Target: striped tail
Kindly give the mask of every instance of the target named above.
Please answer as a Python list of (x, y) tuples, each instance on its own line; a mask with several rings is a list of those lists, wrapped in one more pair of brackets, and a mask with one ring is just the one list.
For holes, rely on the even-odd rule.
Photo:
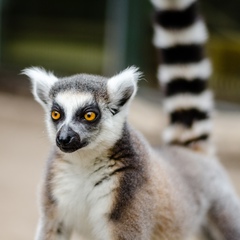
[(160, 63), (158, 70), (158, 80), (165, 94), (164, 107), (169, 117), (169, 124), (164, 131), (163, 138), (164, 142), (168, 144), (176, 144), (184, 146), (206, 153), (213, 153), (213, 147), (211, 138), (212, 126), (212, 121), (211, 117), (213, 109), (213, 98), (212, 93), (208, 88), (208, 80), (211, 74), (211, 64), (208, 58), (206, 57), (205, 46), (208, 36), (206, 26), (199, 12), (198, 0), (151, 0), (155, 8), (154, 23), (154, 36), (153, 43), (159, 53)]

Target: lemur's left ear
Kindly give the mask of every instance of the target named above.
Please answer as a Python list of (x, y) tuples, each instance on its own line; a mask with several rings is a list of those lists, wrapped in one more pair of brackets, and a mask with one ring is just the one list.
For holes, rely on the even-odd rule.
[(126, 69), (120, 73), (114, 76), (108, 80), (107, 87), (110, 100), (110, 107), (113, 111), (118, 112), (120, 108), (126, 104), (129, 100), (133, 98), (136, 93), (137, 89), (137, 83), (142, 74), (142, 73), (137, 70), (139, 69), (135, 67), (131, 67)]
[(33, 68), (27, 68), (22, 71), (23, 74), (27, 75), (30, 79), (32, 83), (32, 92), (36, 101), (40, 103), (45, 109), (49, 98), (49, 93), (50, 89), (55, 82), (58, 81), (58, 78), (54, 76), (51, 72), (47, 72), (45, 69), (36, 67), (31, 67)]

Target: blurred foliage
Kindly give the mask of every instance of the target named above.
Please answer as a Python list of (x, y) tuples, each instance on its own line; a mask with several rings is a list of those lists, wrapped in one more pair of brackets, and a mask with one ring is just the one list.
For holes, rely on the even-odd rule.
[[(213, 75), (210, 82), (212, 88), (213, 88), (217, 98), (236, 102), (240, 102), (240, 36), (236, 36), (232, 39), (222, 39), (218, 37), (212, 37), (210, 41), (208, 46), (209, 54), (212, 60), (213, 66)], [(230, 36), (231, 34), (227, 35)]]
[[(48, 69), (54, 69), (61, 73), (74, 73), (83, 71), (96, 73), (100, 74), (102, 69), (103, 53), (103, 24), (98, 24), (94, 22), (72, 21), (70, 20), (62, 22), (55, 19), (51, 21), (46, 18), (42, 19), (37, 17), (33, 18), (22, 19), (22, 31), (20, 32), (9, 33), (9, 37), (7, 42), (5, 42), (5, 47), (6, 51), (4, 55), (5, 63), (14, 65), (19, 68), (23, 68), (27, 66), (39, 65)], [(27, 24), (32, 21), (39, 27), (33, 29)]]
[(24, 67), (33, 65), (42, 66), (48, 69), (53, 69), (62, 74), (67, 74), (81, 72), (91, 72), (97, 74), (102, 74), (102, 68), (104, 45), (105, 5), (107, 1), (94, 1), (94, 8), (92, 3), (88, 3), (81, 1), (70, 1), (66, 3), (65, 1), (45, 0), (37, 0), (33, 1), (29, 0), (18, 1), (14, 0), (5, 0), (3, 15), (2, 36), (2, 67), (22, 69)]
[[(70, 74), (78, 72), (88, 72), (96, 74), (103, 74), (103, 69), (105, 49), (105, 40), (106, 10), (107, 2), (112, 0), (92, 1), (74, 1), (38, 0), (24, 0), (20, 1), (14, 0), (2, 0), (4, 4), (4, 8), (2, 14), (2, 54), (2, 68), (7, 68), (19, 70), (32, 65), (42, 66), (48, 69), (53, 69), (60, 74)], [(240, 102), (240, 25), (240, 17), (239, 13), (240, 5), (240, 0), (228, 0), (228, 2), (221, 0), (201, 0), (201, 8), (211, 34), (210, 40), (208, 46), (208, 52), (213, 61), (214, 72), (210, 83), (218, 98)], [(151, 43), (152, 36), (151, 17), (151, 7), (148, 0), (125, 0), (128, 4), (128, 24), (126, 32), (126, 45), (124, 50), (126, 66), (134, 64), (140, 67), (148, 81), (148, 86), (157, 87), (156, 73), (157, 65), (157, 55)]]
[(224, 32), (229, 30), (230, 29), (234, 30), (239, 31), (240, 25), (240, 17), (239, 13), (240, 5), (240, 1), (238, 0), (227, 0), (229, 1), (221, 0), (199, 0), (200, 3), (205, 20), (206, 19), (208, 26), (211, 31), (211, 32), (218, 33)]

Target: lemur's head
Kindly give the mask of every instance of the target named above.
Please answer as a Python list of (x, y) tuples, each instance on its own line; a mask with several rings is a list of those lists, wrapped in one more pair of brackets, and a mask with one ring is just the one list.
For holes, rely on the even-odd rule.
[(47, 126), (50, 138), (63, 152), (70, 153), (82, 148), (98, 148), (96, 147), (112, 144), (120, 137), (121, 131), (126, 120), (127, 110), (129, 103), (136, 93), (137, 87), (137, 81), (141, 75), (136, 67), (130, 67), (117, 75), (110, 78), (106, 78), (94, 75), (80, 74), (63, 78), (58, 78), (51, 73), (45, 71), (44, 69), (34, 67), (23, 70), (23, 73), (27, 75), (31, 80), (33, 88), (32, 92), (37, 102), (42, 105), (46, 112), (46, 118)]

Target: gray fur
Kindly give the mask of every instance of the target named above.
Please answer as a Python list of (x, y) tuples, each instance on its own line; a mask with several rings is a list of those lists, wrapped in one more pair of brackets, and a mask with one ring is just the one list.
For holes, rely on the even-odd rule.
[[(48, 161), (43, 187), (41, 215), (36, 240), (68, 240), (73, 228), (90, 240), (148, 240), (166, 239), (171, 240), (185, 240), (195, 235), (210, 217), (226, 240), (240, 240), (240, 204), (238, 198), (218, 160), (180, 147), (172, 147), (164, 146), (158, 149), (151, 148), (141, 135), (127, 124), (127, 107), (133, 97), (136, 86), (132, 79), (135, 72), (131, 70), (123, 75), (129, 79), (128, 83), (120, 77), (115, 78), (121, 88), (120, 93), (115, 100), (112, 92), (116, 90), (108, 86), (109, 79), (88, 75), (77, 75), (73, 77), (61, 79), (49, 88), (50, 96), (46, 111), (48, 127), (51, 137), (56, 137), (64, 126), (65, 129), (71, 128), (71, 133), (78, 134), (80, 140), (87, 139), (89, 144), (80, 147), (70, 153), (53, 145), (54, 151)], [(78, 118), (78, 109), (85, 109), (85, 104), (94, 104), (98, 106), (101, 115), (96, 123), (86, 123), (82, 118)], [(53, 124), (49, 116), (52, 104), (61, 104), (66, 116), (59, 125)], [(117, 100), (124, 103), (114, 115), (109, 107), (115, 104)], [(131, 96), (126, 98), (126, 91), (131, 88), (135, 89)], [(68, 112), (70, 108), (72, 112)]]
[(97, 99), (101, 98), (106, 99), (107, 95), (107, 78), (105, 78), (101, 76), (84, 74), (79, 74), (72, 76), (68, 77), (60, 78), (58, 82), (55, 83), (51, 89), (50, 94), (50, 95), (53, 99), (59, 92), (69, 91), (76, 92), (88, 92), (94, 95)]

